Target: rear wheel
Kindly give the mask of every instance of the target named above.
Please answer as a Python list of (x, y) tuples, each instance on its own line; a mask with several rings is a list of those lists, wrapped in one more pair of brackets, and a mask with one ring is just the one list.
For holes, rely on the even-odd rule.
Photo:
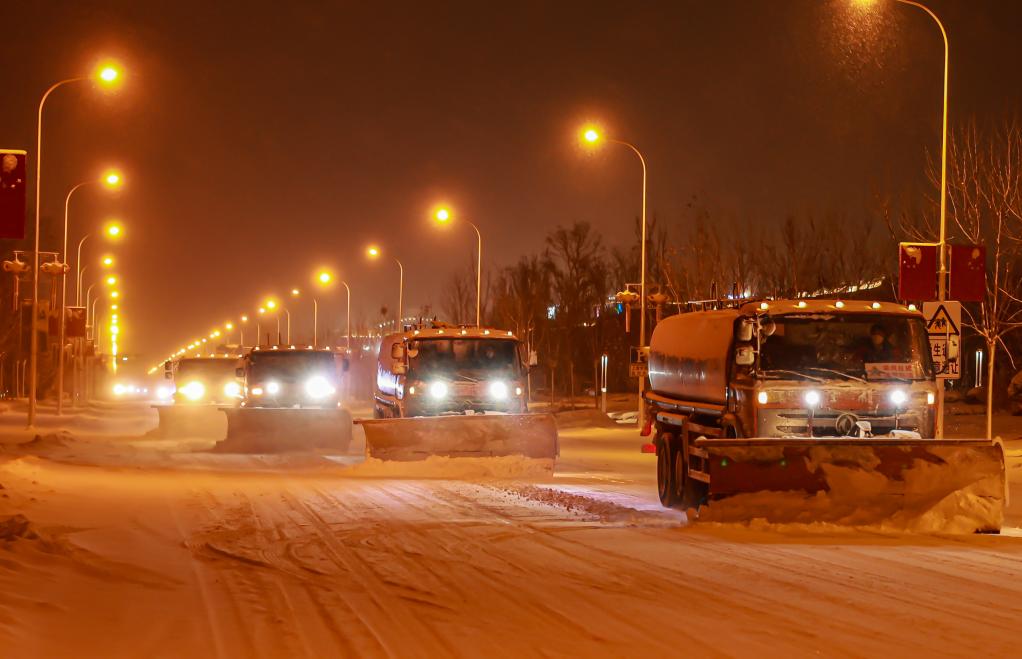
[(676, 476), (676, 463), (680, 462), (675, 437), (670, 433), (661, 433), (660, 440), (657, 445), (657, 479), (658, 493), (661, 503), (665, 507), (671, 507), (678, 503), (678, 490)]

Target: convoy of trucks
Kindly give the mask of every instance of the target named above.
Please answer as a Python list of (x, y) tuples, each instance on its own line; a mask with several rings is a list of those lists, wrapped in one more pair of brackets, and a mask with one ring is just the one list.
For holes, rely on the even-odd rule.
[[(661, 320), (652, 334), (648, 355), (648, 386), (643, 399), (648, 422), (641, 434), (653, 434), (658, 494), (663, 505), (713, 513), (728, 499), (761, 492), (794, 494), (795, 518), (802, 519), (811, 498), (865, 476), (872, 483), (863, 495), (907, 506), (950, 502), (950, 507), (981, 507), (975, 531), (997, 530), (1005, 502), (1004, 452), (998, 441), (935, 439), (938, 386), (923, 316), (913, 307), (888, 302), (796, 299), (746, 302), (730, 308), (684, 312)], [(553, 462), (560, 452), (554, 415), (529, 413), (527, 379), (530, 366), (524, 346), (511, 332), (494, 328), (450, 325), (434, 321), (412, 325), (382, 338), (377, 355), (371, 418), (353, 420), (365, 430), (367, 457), (403, 461), (442, 457), (523, 456)], [(349, 365), (347, 351), (286, 347), (255, 347), (237, 359), (183, 359), (166, 367), (176, 386), (173, 405), (161, 409), (161, 426), (174, 427), (172, 413), (216, 409), (227, 417), (225, 450), (268, 451), (323, 449), (346, 452), (352, 440), (352, 417), (342, 392)], [(773, 503), (761, 516), (781, 522), (790, 512)], [(938, 467), (954, 472), (948, 477), (931, 477)]]

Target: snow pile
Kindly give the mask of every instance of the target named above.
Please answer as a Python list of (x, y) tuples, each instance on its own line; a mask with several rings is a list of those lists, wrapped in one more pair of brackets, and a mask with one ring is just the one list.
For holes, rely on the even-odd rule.
[(824, 475), (827, 488), (809, 495), (805, 492), (768, 490), (739, 494), (710, 503), (699, 510), (699, 520), (715, 522), (741, 522), (757, 527), (768, 525), (794, 526), (800, 529), (817, 528), (831, 530), (834, 525), (883, 531), (957, 534), (1000, 530), (1006, 503), (1005, 477), (998, 446), (981, 449), (974, 447), (946, 446), (929, 448), (926, 458), (906, 460), (897, 474), (892, 476), (870, 448), (832, 451), (824, 447), (815, 447), (805, 459), (809, 473)]
[(587, 519), (607, 523), (628, 526), (676, 526), (685, 519), (677, 511), (667, 510), (644, 510), (625, 505), (610, 498), (580, 495), (559, 488), (529, 485), (501, 487), (503, 491), (519, 498), (557, 507)]
[(538, 459), (517, 455), (494, 457), (458, 457), (432, 456), (420, 461), (389, 461), (368, 457), (363, 463), (353, 467), (344, 473), (351, 476), (381, 478), (416, 478), (465, 480), (482, 479), (494, 479), (547, 478), (553, 470), (553, 459)]

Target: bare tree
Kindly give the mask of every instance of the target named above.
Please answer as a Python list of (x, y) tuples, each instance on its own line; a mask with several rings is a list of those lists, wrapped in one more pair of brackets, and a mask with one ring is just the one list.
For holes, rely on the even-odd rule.
[(466, 267), (458, 269), (449, 276), (442, 292), (441, 308), (448, 321), (457, 324), (468, 324), (474, 322), (475, 316), (476, 272), (476, 259), (472, 255)]

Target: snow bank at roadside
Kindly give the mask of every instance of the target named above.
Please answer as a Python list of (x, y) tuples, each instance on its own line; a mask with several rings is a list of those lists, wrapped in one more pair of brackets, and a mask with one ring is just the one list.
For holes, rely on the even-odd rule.
[(457, 457), (431, 456), (424, 460), (418, 461), (387, 461), (368, 457), (363, 463), (356, 465), (345, 471), (343, 475), (363, 477), (384, 478), (417, 478), (471, 480), (504, 479), (540, 479), (549, 477), (553, 470), (553, 460), (530, 458), (523, 456), (479, 457)]

